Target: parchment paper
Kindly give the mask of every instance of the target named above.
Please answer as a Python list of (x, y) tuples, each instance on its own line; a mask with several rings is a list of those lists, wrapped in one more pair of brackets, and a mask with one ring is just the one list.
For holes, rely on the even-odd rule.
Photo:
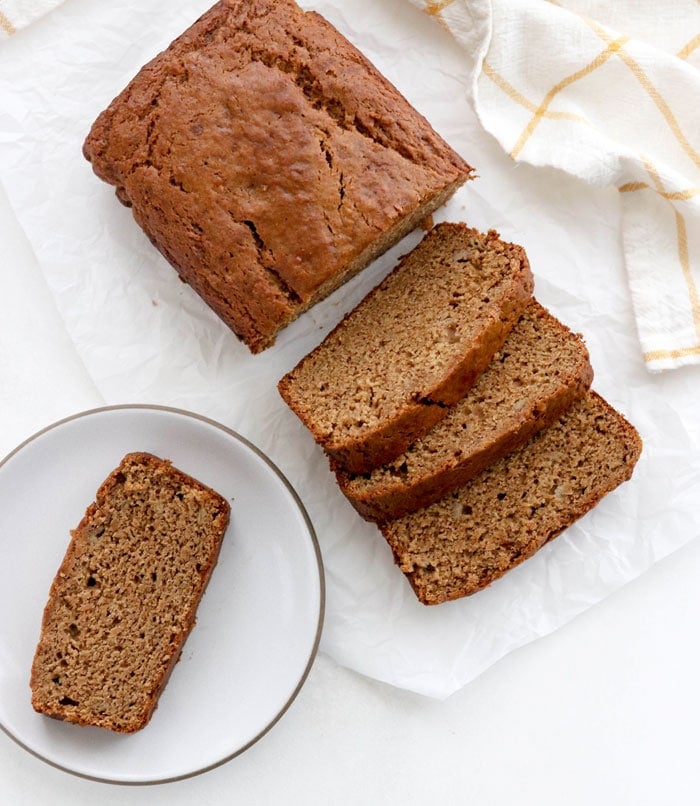
[(206, 0), (172, 3), (161, 0), (120, 1), (68, 0), (61, 7), (2, 45), (0, 52), (0, 179), (33, 247), (73, 344), (97, 389), (108, 403), (149, 402), (186, 408), (217, 419), (252, 440), (274, 460), (299, 492), (318, 533), (327, 575), (327, 614), (321, 649), (341, 663), (380, 680), (436, 697), (448, 696), (512, 649), (555, 629), (612, 592), (700, 532), (700, 418), (695, 400), (700, 370), (692, 367), (663, 376), (648, 375), (640, 356), (621, 260), (616, 192), (595, 190), (556, 172), (513, 165), (477, 123), (467, 101), (470, 66), (445, 30), (403, 0), (320, 0), (301, 4), (319, 10), (361, 49), (478, 171), (480, 177), (459, 192), (435, 219), (463, 220), (482, 229), (493, 228), (526, 247), (536, 276), (536, 295), (563, 321), (586, 337), (596, 375), (593, 386), (637, 426), (646, 444), (634, 477), (535, 557), (483, 592), (467, 599), (431, 608), (419, 605), (376, 528), (361, 520), (337, 489), (322, 452), (277, 395), (276, 382), (420, 239), (416, 232), (285, 331), (275, 347), (254, 358), (154, 250), (110, 188), (98, 180), (81, 154), (81, 144), (93, 119), (143, 65), (210, 5)]

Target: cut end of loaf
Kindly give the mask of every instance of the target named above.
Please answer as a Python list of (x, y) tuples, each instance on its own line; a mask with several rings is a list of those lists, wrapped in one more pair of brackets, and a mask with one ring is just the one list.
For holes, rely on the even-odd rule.
[(36, 711), (61, 720), (130, 733), (146, 726), (195, 620), (197, 606), (212, 572), (229, 520), (229, 504), (219, 494), (164, 461), (147, 453), (128, 454), (100, 487), (95, 500), (76, 529), (50, 591), (31, 673), (32, 705)]

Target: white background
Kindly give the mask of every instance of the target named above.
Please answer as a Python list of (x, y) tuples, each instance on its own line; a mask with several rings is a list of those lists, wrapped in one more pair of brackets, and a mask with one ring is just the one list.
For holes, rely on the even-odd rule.
[[(0, 802), (9, 804), (80, 803), (389, 803), (676, 804), (697, 803), (700, 786), (697, 727), (699, 714), (697, 625), (700, 620), (700, 544), (695, 540), (655, 565), (642, 576), (551, 635), (508, 655), (444, 702), (427, 699), (360, 677), (321, 655), (296, 702), (273, 731), (241, 757), (208, 774), (183, 782), (142, 789), (107, 786), (77, 779), (37, 761), (0, 733)], [(0, 345), (4, 423), (3, 454), (23, 437), (58, 417), (94, 404), (81, 379), (85, 370), (64, 346), (65, 334), (32, 252), (4, 198), (0, 196), (0, 269), (4, 324), (12, 326), (16, 339)], [(519, 169), (519, 181), (535, 184), (534, 199), (546, 198), (549, 191), (586, 212), (587, 206), (611, 209), (610, 200), (561, 177)], [(564, 243), (552, 243), (549, 255), (541, 244), (535, 250), (542, 271), (551, 275)], [(668, 391), (697, 382), (699, 372), (688, 369), (659, 384)], [(594, 256), (596, 240), (609, 244), (611, 223), (600, 218), (599, 230), (587, 233), (587, 247)], [(605, 253), (616, 289), (620, 289), (620, 255)], [(495, 163), (492, 142), (474, 142), (474, 150)], [(525, 210), (515, 227), (537, 222), (537, 210)], [(687, 540), (698, 532), (698, 519), (685, 524)], [(43, 314), (37, 321), (31, 300)], [(513, 176), (512, 194), (521, 193)]]

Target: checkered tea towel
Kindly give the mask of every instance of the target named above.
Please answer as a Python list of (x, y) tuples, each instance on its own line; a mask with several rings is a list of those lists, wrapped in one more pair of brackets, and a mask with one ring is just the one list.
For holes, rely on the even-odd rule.
[(482, 123), (514, 160), (560, 168), (597, 186), (615, 186), (621, 195), (622, 237), (628, 279), (643, 355), (649, 370), (662, 370), (700, 362), (700, 0), (559, 0), (412, 0), (448, 28), (463, 48), (473, 79), (471, 100)]

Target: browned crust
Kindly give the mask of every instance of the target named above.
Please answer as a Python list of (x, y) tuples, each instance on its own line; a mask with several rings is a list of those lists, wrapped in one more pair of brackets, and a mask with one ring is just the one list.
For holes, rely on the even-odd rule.
[[(380, 522), (398, 518), (425, 507), (464, 484), (493, 462), (521, 446), (538, 432), (552, 423), (589, 389), (594, 376), (584, 343), (579, 337), (580, 360), (574, 372), (558, 376), (560, 384), (547, 395), (539, 398), (533, 408), (523, 412), (521, 418), (512, 430), (504, 430), (491, 443), (475, 453), (463, 454), (458, 462), (451, 461), (433, 472), (406, 483), (379, 484), (369, 489), (357, 490), (352, 485), (353, 475), (340, 467), (335, 468), (337, 482), (341, 490), (361, 516), (369, 521)], [(563, 337), (571, 337), (570, 331), (533, 300), (531, 305), (549, 318), (552, 327), (556, 327)]]
[[(628, 461), (614, 474), (589, 488), (587, 492), (568, 512), (566, 516), (553, 528), (540, 532), (533, 531), (528, 541), (520, 551), (512, 556), (508, 567), (498, 572), (484, 574), (477, 584), (454, 585), (449, 589), (444, 588), (437, 592), (429, 592), (417, 572), (403, 571), (417, 597), (423, 604), (433, 605), (469, 596), (483, 589), (532, 556), (544, 545), (555, 538), (592, 509), (608, 494), (631, 477), (643, 447), (641, 438), (636, 430), (623, 415), (617, 411), (595, 391), (589, 390), (587, 394), (611, 417), (615, 419), (617, 428), (624, 439), (629, 455)], [(403, 562), (402, 547), (394, 538), (391, 521), (378, 526), (392, 550), (396, 564), (401, 566)], [(529, 531), (533, 528), (524, 522), (521, 529)]]
[[(290, 0), (228, 0), (216, 4), (163, 52), (148, 63), (94, 123), (82, 149), (99, 177), (115, 186), (118, 198), (132, 209), (135, 220), (184, 281), (190, 285), (255, 354), (274, 343), (278, 331), (357, 272), (418, 224), (473, 174), (473, 169), (436, 134), (428, 122), (368, 60), (317, 13), (303, 11)], [(278, 91), (287, 80), (287, 98), (279, 103), (292, 104), (290, 92), (306, 98), (304, 110), (294, 118), (302, 133), (316, 132), (319, 124), (310, 119), (327, 103), (329, 109), (328, 126), (333, 127), (339, 106), (344, 110), (340, 128), (357, 129), (368, 151), (343, 158), (358, 167), (346, 188), (325, 142), (315, 145), (313, 162), (296, 137), (297, 157), (281, 160), (275, 175), (287, 178), (292, 160), (307, 166), (302, 184), (297, 184), (296, 215), (278, 206), (291, 195), (287, 187), (280, 197), (254, 191), (247, 201), (227, 196), (226, 188), (237, 186), (235, 181), (225, 182), (215, 201), (204, 203), (212, 183), (203, 192), (199, 180), (215, 179), (206, 167), (186, 167), (180, 157), (151, 153), (151, 139), (171, 138), (172, 117), (187, 105), (164, 107), (162, 121), (153, 111), (166, 84), (206, 81), (186, 62), (193, 55), (205, 53), (220, 31), (233, 38), (244, 29), (258, 36), (255, 63), (269, 67), (280, 80)], [(357, 205), (355, 220), (331, 225), (330, 243), (325, 221), (334, 211), (325, 195), (338, 180), (347, 207)], [(404, 157), (402, 172), (412, 176), (412, 190), (398, 190), (396, 170), (369, 153), (377, 145)], [(287, 25), (290, 60), (265, 41), (257, 27), (261, 18), (278, 28)], [(200, 209), (230, 206), (229, 258), (217, 235), (223, 224), (207, 217)], [(255, 107), (242, 109), (246, 117), (265, 114), (264, 102), (275, 94), (259, 90)], [(367, 182), (382, 187), (383, 204), (365, 203)], [(251, 172), (255, 172), (256, 160), (268, 161), (275, 148), (260, 153), (258, 144), (251, 144)], [(331, 169), (327, 178), (310, 179), (320, 167), (329, 170), (321, 153), (324, 148)], [(305, 243), (296, 266), (290, 251)], [(326, 96), (328, 81), (338, 95)], [(305, 95), (293, 84), (296, 76)]]
[[(71, 530), (71, 539), (61, 564), (51, 584), (48, 600), (43, 613), (40, 637), (31, 672), (32, 705), (34, 710), (52, 718), (79, 725), (100, 727), (121, 733), (133, 733), (145, 727), (157, 706), (159, 697), (181, 655), (184, 644), (196, 621), (196, 611), (218, 559), (220, 548), (229, 522), (230, 507), (227, 501), (215, 491), (175, 467), (168, 461), (144, 452), (136, 452), (126, 455), (100, 486), (94, 502), (90, 504), (76, 529)], [(42, 699), (37, 690), (42, 674), (39, 664), (39, 649), (45, 636), (45, 631), (53, 620), (55, 604), (61, 597), (65, 581), (69, 578), (76, 558), (82, 550), (84, 540), (83, 531), (117, 482), (123, 467), (129, 460), (155, 467), (169, 466), (169, 471), (185, 485), (195, 487), (209, 494), (215, 499), (220, 510), (217, 523), (218, 529), (217, 541), (206, 565), (202, 565), (182, 631), (171, 636), (167, 654), (163, 656), (163, 664), (158, 679), (154, 681), (147, 709), (140, 718), (129, 723), (93, 714), (84, 714), (68, 706), (56, 707)]]
[[(508, 292), (500, 306), (493, 306), (486, 326), (460, 358), (449, 367), (443, 377), (430, 386), (425, 387), (411, 399), (405, 399), (400, 415), (373, 428), (368, 427), (355, 438), (320, 433), (313, 412), (299, 405), (292, 391), (295, 373), (319, 351), (325, 347), (323, 342), (278, 382), (278, 390), (285, 401), (299, 417), (319, 444), (323, 447), (333, 466), (343, 468), (346, 472), (359, 474), (368, 472), (399, 455), (445, 416), (448, 407), (461, 399), (476, 381), (503, 343), (532, 297), (534, 282), (527, 255), (522, 247), (507, 243), (512, 271)], [(366, 296), (331, 332), (327, 338), (344, 327), (346, 321), (383, 290), (394, 274), (399, 271), (409, 255), (405, 255), (385, 279), (369, 292)], [(462, 223), (444, 223), (437, 226), (430, 232), (434, 233), (441, 227), (469, 229)], [(492, 231), (486, 237), (498, 240), (498, 234)]]

